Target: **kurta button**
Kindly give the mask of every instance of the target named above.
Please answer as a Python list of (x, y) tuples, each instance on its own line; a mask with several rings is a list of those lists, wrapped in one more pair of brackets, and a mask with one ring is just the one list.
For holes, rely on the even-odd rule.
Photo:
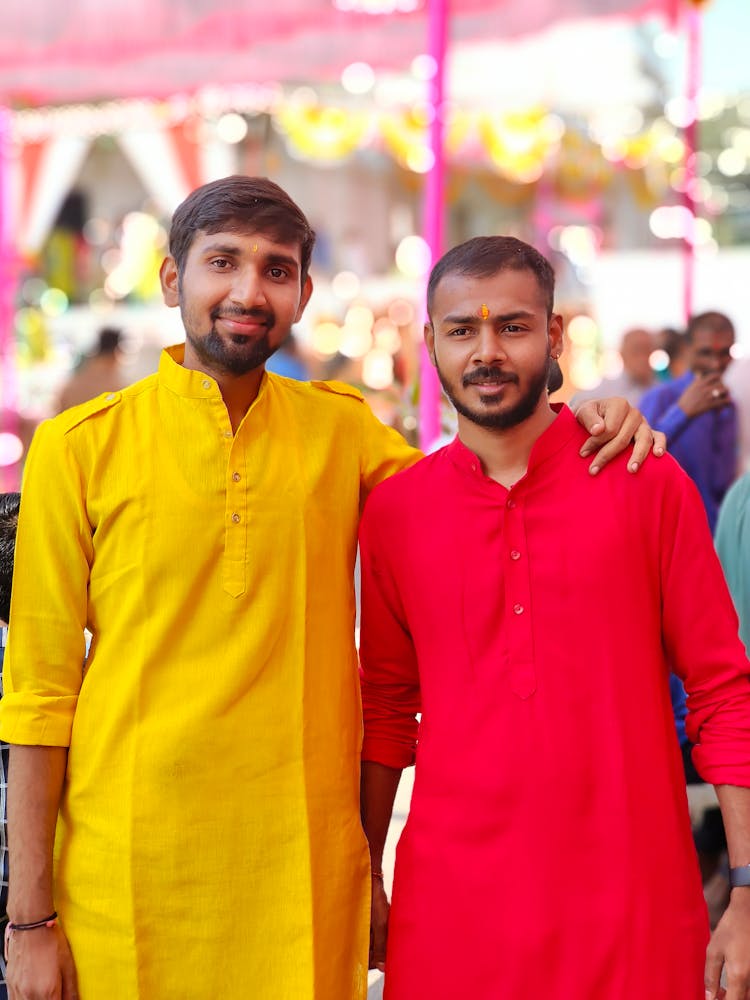
[(515, 604), (513, 610), (516, 615), (521, 615), (524, 611), (524, 607), (520, 604)]
[(507, 509), (511, 509), (515, 508), (516, 504), (515, 500), (511, 498), (509, 498), (506, 503)]
[(207, 390), (211, 388), (211, 383), (209, 380), (205, 379), (202, 382), (202, 387)]
[(107, 393), (105, 397), (106, 401), (111, 401), (115, 399), (115, 393)]
[(239, 523), (241, 519), (241, 518), (240, 514), (236, 513), (232, 513), (231, 520), (235, 523)]
[(235, 482), (239, 482), (241, 478), (240, 474), (238, 472), (234, 472), (232, 475), (232, 480)]
[(511, 559), (515, 561), (521, 558), (521, 553), (517, 550), (511, 550), (510, 555)]
[(228, 430), (223, 433), (223, 437), (227, 439), (229, 439), (233, 437), (232, 432)]

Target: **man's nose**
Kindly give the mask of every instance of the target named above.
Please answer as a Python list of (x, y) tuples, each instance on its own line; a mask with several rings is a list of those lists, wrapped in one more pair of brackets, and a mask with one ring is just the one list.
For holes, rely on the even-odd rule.
[(238, 269), (234, 277), (231, 293), (232, 300), (245, 308), (249, 308), (257, 306), (263, 306), (267, 304), (262, 276), (256, 267), (251, 266)]
[(508, 358), (504, 348), (502, 336), (488, 323), (483, 323), (479, 329), (475, 342), (473, 360), (478, 364), (501, 363)]

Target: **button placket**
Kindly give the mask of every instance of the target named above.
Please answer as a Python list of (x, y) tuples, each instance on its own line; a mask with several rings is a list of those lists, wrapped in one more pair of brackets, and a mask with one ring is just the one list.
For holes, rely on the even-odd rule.
[(223, 561), (223, 581), (225, 591), (235, 597), (243, 593), (246, 587), (247, 555), (247, 496), (244, 446), (234, 435), (228, 451), (225, 484), (225, 508), (226, 514), (225, 545)]
[(528, 561), (523, 555), (527, 551), (524, 520), (524, 505), (521, 498), (511, 495), (507, 498), (504, 522), (504, 540), (508, 557), (506, 565), (506, 618), (508, 633), (511, 688), (517, 696), (523, 699), (530, 697), (536, 689), (531, 611), (531, 600)]

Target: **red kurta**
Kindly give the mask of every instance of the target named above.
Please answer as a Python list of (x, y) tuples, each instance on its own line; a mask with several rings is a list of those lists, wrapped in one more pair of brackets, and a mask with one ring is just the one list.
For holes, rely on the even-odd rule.
[(411, 813), (398, 847), (386, 968), (387, 1000), (500, 1000), (505, 997), (553, 1000), (703, 1000), (703, 967), (708, 933), (668, 687), (668, 660), (685, 679), (689, 697), (688, 733), (698, 745), (693, 758), (707, 781), (750, 786), (750, 684), (737, 624), (696, 489), (671, 458), (649, 460), (636, 477), (626, 474), (624, 456), (592, 479), (577, 452), (585, 435), (565, 407), (533, 448), (527, 474), (509, 491), (483, 475), (478, 459), (458, 441), (377, 487), (369, 500), (361, 527), (363, 582), (362, 657), (365, 712), (364, 758), (399, 768), (413, 762), (417, 713), (422, 712)]

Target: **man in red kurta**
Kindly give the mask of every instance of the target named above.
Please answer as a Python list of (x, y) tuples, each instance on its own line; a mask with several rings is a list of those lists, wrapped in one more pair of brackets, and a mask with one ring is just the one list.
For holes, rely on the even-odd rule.
[[(363, 574), (362, 663), (365, 718), (362, 809), (373, 862), (373, 958), (385, 971), (385, 1000), (542, 1000), (704, 1000), (704, 964), (709, 997), (719, 996), (719, 973), (726, 964), (730, 1000), (746, 1000), (750, 983), (750, 802), (750, 682), (735, 617), (696, 489), (672, 459), (650, 464), (634, 482), (620, 459), (593, 482), (576, 458), (584, 435), (567, 408), (550, 407), (545, 390), (549, 364), (562, 350), (562, 320), (552, 310), (554, 279), (548, 262), (520, 240), (492, 237), (468, 241), (438, 261), (429, 285), (427, 343), (445, 390), (458, 411), (459, 435), (452, 444), (377, 487), (366, 505), (360, 536)], [(689, 693), (688, 727), (699, 772), (717, 787), (728, 830), (734, 882), (731, 903), (706, 952), (708, 930), (670, 701), (668, 663), (680, 672)], [(399, 845), (385, 954), (387, 903), (379, 875), (385, 834), (401, 769), (415, 761), (416, 773), (410, 815)]]

